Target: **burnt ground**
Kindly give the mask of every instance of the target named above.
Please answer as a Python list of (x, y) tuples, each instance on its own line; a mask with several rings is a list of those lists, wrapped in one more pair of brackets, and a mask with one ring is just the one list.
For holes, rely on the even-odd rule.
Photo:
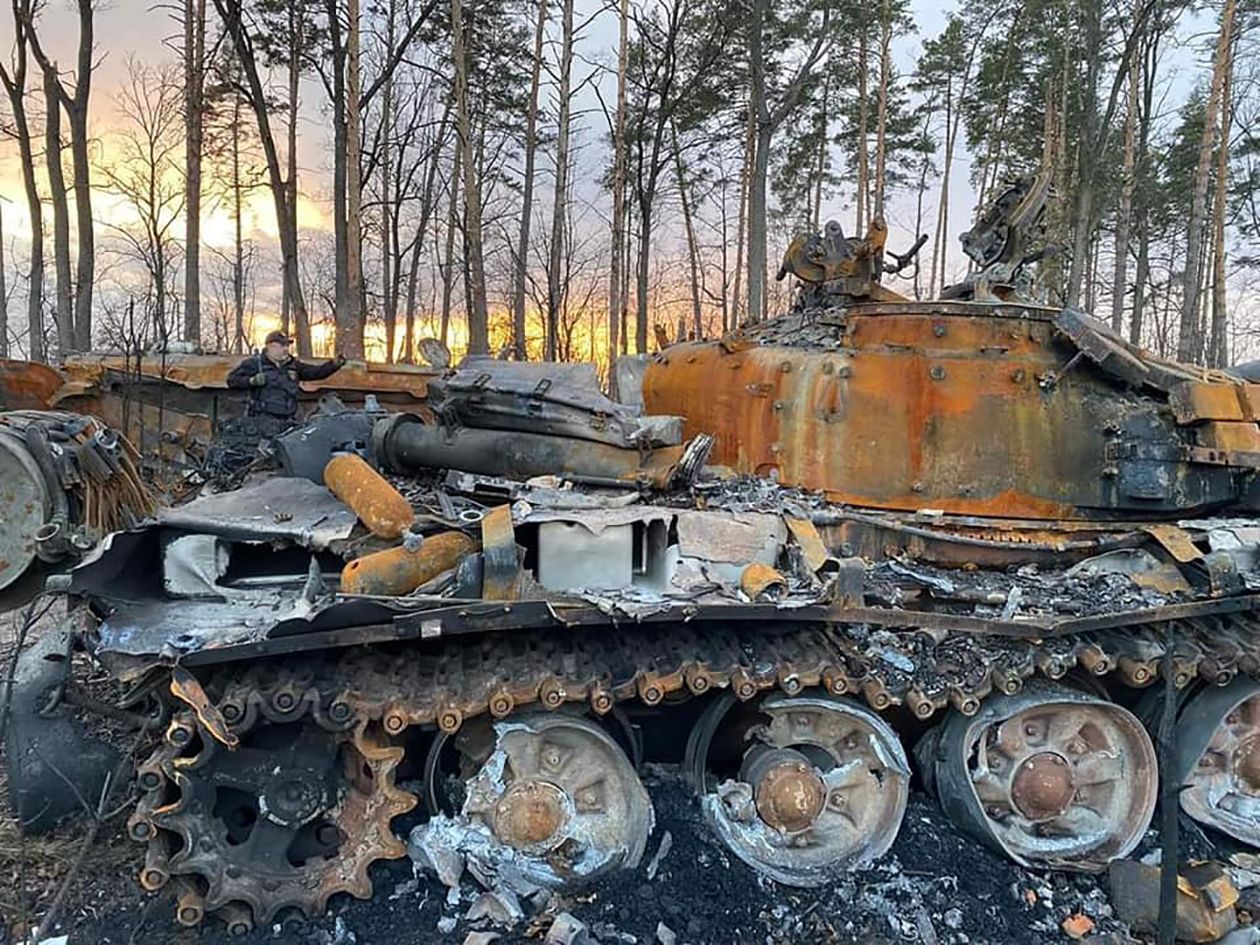
[[(1024, 871), (955, 831), (932, 800), (916, 792), (893, 851), (871, 868), (839, 877), (822, 890), (796, 890), (766, 881), (728, 854), (707, 831), (675, 768), (651, 769), (647, 781), (657, 807), (658, 823), (644, 863), (633, 874), (613, 874), (575, 896), (554, 896), (549, 904), (498, 940), (503, 945), (540, 941), (556, 913), (567, 911), (586, 924), (598, 943), (655, 943), (662, 921), (682, 942), (697, 945), (816, 943), (1000, 943), (1022, 945), (1069, 942), (1060, 925), (1073, 912), (1091, 916), (1098, 934), (1121, 930), (1097, 877)], [(145, 894), (134, 880), (140, 848), (125, 839), (118, 824), (94, 849), (68, 900), (61, 929), (71, 943), (298, 943), (314, 945), (374, 945), (397, 942), (462, 944), (474, 926), (462, 918), (481, 889), (466, 884), (458, 907), (447, 906), (445, 890), (434, 878), (414, 878), (409, 860), (378, 864), (373, 873), (377, 892), (372, 902), (334, 899), (329, 916), (314, 922), (294, 921), (232, 940), (212, 924), (197, 932), (175, 927), (170, 893)], [(645, 868), (667, 830), (673, 844), (649, 882)]]

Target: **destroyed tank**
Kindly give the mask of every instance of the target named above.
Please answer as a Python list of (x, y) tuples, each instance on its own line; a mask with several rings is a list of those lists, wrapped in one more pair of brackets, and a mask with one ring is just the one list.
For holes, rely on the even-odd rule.
[[(103, 701), (77, 698), (71, 661), (41, 658), (79, 648), (115, 682), (108, 712), (147, 736), (128, 833), (146, 848), (141, 884), (176, 888), (178, 922), (193, 926), (212, 914), (240, 933), (294, 908), (315, 915), (337, 894), (372, 895), (371, 864), (408, 854), (453, 886), (465, 871), (482, 881), (560, 887), (637, 865), (653, 828), (653, 802), (638, 773), (645, 759), (680, 762), (715, 836), (752, 869), (782, 883), (814, 887), (879, 857), (894, 843), (916, 773), (959, 827), (1023, 865), (1096, 871), (1133, 850), (1149, 824), (1162, 785), (1190, 817), (1249, 844), (1260, 843), (1260, 686), (1258, 493), (1260, 388), (1224, 374), (1160, 360), (1132, 347), (1087, 314), (1037, 303), (1030, 272), (1047, 184), (1037, 177), (1011, 186), (963, 239), (976, 271), (937, 301), (906, 300), (879, 283), (910, 257), (885, 259), (883, 224), (857, 240), (835, 226), (792, 243), (781, 273), (801, 282), (793, 311), (719, 339), (669, 345), (642, 367), (642, 409), (603, 396), (591, 367), (470, 359), (430, 383), (415, 413), (328, 408), (275, 445), (284, 473), (158, 512), (150, 524), (112, 534), (52, 587), (85, 604), (83, 624), (29, 651), (18, 671), (9, 746), (10, 788), (18, 811), (48, 822), (75, 806), (46, 760), (65, 744), (92, 758), (67, 711)], [(106, 780), (105, 764), (73, 771), (84, 797)]]

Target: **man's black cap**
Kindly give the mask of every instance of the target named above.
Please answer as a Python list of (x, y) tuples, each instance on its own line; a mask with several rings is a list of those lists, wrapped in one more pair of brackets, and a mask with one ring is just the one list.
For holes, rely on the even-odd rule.
[(266, 337), (265, 343), (270, 344), (274, 342), (282, 344), (286, 346), (290, 344), (290, 338), (282, 331), (276, 330), (269, 333)]

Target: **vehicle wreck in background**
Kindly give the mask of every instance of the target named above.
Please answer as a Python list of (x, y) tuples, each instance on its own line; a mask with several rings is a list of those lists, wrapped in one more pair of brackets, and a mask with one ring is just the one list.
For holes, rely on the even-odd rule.
[[(884, 286), (883, 232), (847, 239), (838, 229), (794, 243), (784, 267), (804, 283), (793, 312), (715, 341), (671, 345), (645, 367), (642, 411), (604, 397), (590, 368), (474, 360), (427, 379), (414, 410), (331, 402), (275, 443), (283, 473), (168, 509), (103, 541), (54, 585), (88, 607), (77, 641), (120, 685), (119, 706), (159, 733), (136, 775), (140, 797), (127, 831), (147, 848), (142, 884), (178, 887), (178, 921), (193, 926), (212, 913), (240, 932), (293, 908), (315, 915), (339, 892), (369, 897), (371, 863), (408, 854), (453, 888), (464, 875), (520, 895), (637, 864), (654, 824), (652, 802), (637, 772), (645, 758), (680, 760), (715, 835), (740, 859), (778, 882), (809, 886), (880, 856), (897, 836), (916, 769), (957, 825), (1022, 865), (1098, 871), (1132, 851), (1150, 822), (1162, 778), (1177, 785), (1185, 813), (1248, 844), (1260, 844), (1260, 522), (1260, 386), (1149, 357), (1088, 316), (1030, 302), (1031, 237), (1046, 194), (1043, 180), (1016, 185), (963, 241), (981, 268), (939, 302), (903, 300)], [(1160, 679), (1177, 693), (1176, 753), (1158, 760), (1149, 731), (1159, 710)], [(47, 810), (48, 781), (28, 772), (10, 782), (18, 811)], [(393, 821), (416, 810), (425, 814), (404, 838)]]

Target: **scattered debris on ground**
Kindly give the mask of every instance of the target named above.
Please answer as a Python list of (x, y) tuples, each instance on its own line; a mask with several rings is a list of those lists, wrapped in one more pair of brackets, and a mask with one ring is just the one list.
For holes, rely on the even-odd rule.
[[(341, 897), (331, 903), (330, 914), (317, 920), (290, 920), (231, 940), (219, 925), (202, 928), (195, 940), (205, 944), (284, 942), (299, 945), (380, 945), (401, 940), (459, 945), (537, 945), (538, 941), (581, 945), (693, 945), (920, 942), (941, 945), (1062, 945), (1074, 938), (1096, 944), (1133, 942), (1112, 904), (1105, 876), (1022, 870), (958, 832), (929, 797), (913, 793), (904, 826), (890, 853), (868, 869), (838, 875), (833, 884), (817, 890), (791, 889), (763, 879), (723, 849), (708, 830), (676, 767), (652, 767), (645, 778), (657, 803), (658, 826), (643, 865), (632, 873), (614, 873), (579, 891), (520, 897), (500, 889), (487, 890), (469, 876), (450, 899), (438, 879), (415, 875), (408, 859), (378, 864), (372, 872), (377, 894), (370, 903)], [(186, 942), (190, 933), (173, 924), (171, 898), (168, 893), (144, 894), (135, 883), (137, 853), (121, 834), (101, 840), (88, 869), (94, 880), (74, 890), (57, 934), (68, 934), (68, 945)]]

